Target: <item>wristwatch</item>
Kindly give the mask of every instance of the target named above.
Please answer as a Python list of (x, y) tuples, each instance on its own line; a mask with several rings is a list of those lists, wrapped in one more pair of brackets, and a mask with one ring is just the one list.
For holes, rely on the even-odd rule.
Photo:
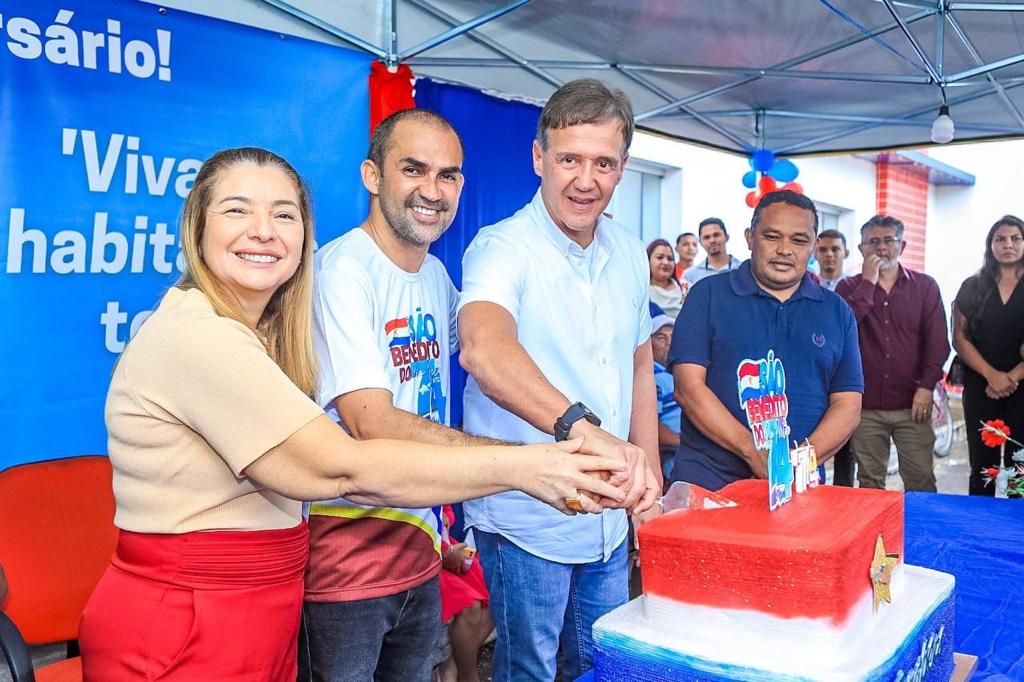
[(569, 439), (569, 434), (572, 427), (579, 419), (583, 419), (596, 426), (601, 426), (601, 420), (588, 408), (582, 402), (577, 402), (573, 404), (555, 421), (553, 430), (556, 441), (563, 441)]

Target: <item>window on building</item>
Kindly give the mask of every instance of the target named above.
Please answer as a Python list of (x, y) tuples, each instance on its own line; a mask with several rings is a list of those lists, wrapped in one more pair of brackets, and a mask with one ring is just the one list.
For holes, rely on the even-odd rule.
[(644, 167), (640, 169), (627, 168), (615, 192), (607, 210), (615, 220), (646, 244), (661, 235), (661, 211), (663, 174), (659, 169)]
[(840, 225), (840, 220), (841, 210), (837, 208), (818, 206), (819, 232), (822, 231), (832, 229), (838, 230)]

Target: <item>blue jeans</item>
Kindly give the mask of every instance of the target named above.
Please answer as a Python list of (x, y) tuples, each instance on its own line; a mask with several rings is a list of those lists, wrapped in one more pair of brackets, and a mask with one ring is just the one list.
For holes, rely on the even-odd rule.
[(383, 597), (346, 602), (305, 602), (303, 606), (303, 634), (300, 638), (299, 655), (299, 682), (429, 682), (437, 652), (441, 621), (439, 578), (435, 576), (423, 584), (409, 590)]
[(574, 680), (591, 668), (593, 650), (592, 627), (597, 618), (628, 601), (627, 543), (623, 541), (613, 552), (608, 562), (598, 561), (580, 564), (562, 564), (537, 557), (497, 534), (481, 532), (477, 528), (474, 532), (490, 596), (490, 609), (498, 633), (493, 663), (493, 682), (534, 680), (548, 682), (556, 677), (559, 643), (563, 653), (563, 680)]

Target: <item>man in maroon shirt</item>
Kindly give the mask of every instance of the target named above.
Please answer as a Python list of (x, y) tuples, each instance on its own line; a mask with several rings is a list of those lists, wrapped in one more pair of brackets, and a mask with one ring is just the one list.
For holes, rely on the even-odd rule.
[(906, 491), (936, 491), (932, 454), (935, 438), (931, 425), (932, 394), (949, 352), (947, 325), (939, 289), (932, 277), (905, 268), (898, 262), (905, 247), (903, 222), (890, 216), (876, 215), (861, 228), (860, 250), (864, 257), (862, 274), (841, 281), (835, 289), (850, 305), (857, 319), (865, 382), (861, 422), (850, 440), (859, 466), (858, 479), (861, 487), (884, 488), (891, 439), (897, 446), (900, 472)]

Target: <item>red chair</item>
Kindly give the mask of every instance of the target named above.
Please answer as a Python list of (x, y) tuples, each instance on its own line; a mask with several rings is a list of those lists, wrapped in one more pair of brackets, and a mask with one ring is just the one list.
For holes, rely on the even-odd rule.
[(17, 466), (0, 472), (0, 561), (7, 575), (9, 594), (0, 614), (0, 646), (16, 682), (36, 680), (40, 682), (80, 682), (82, 678), (81, 661), (77, 655), (32, 671), (26, 641), (30, 646), (69, 641), (69, 654), (77, 654), (78, 623), (87, 600), (108, 565), (116, 545), (117, 531), (113, 524), (114, 508), (111, 467), (108, 458), (101, 456), (86, 456)]

